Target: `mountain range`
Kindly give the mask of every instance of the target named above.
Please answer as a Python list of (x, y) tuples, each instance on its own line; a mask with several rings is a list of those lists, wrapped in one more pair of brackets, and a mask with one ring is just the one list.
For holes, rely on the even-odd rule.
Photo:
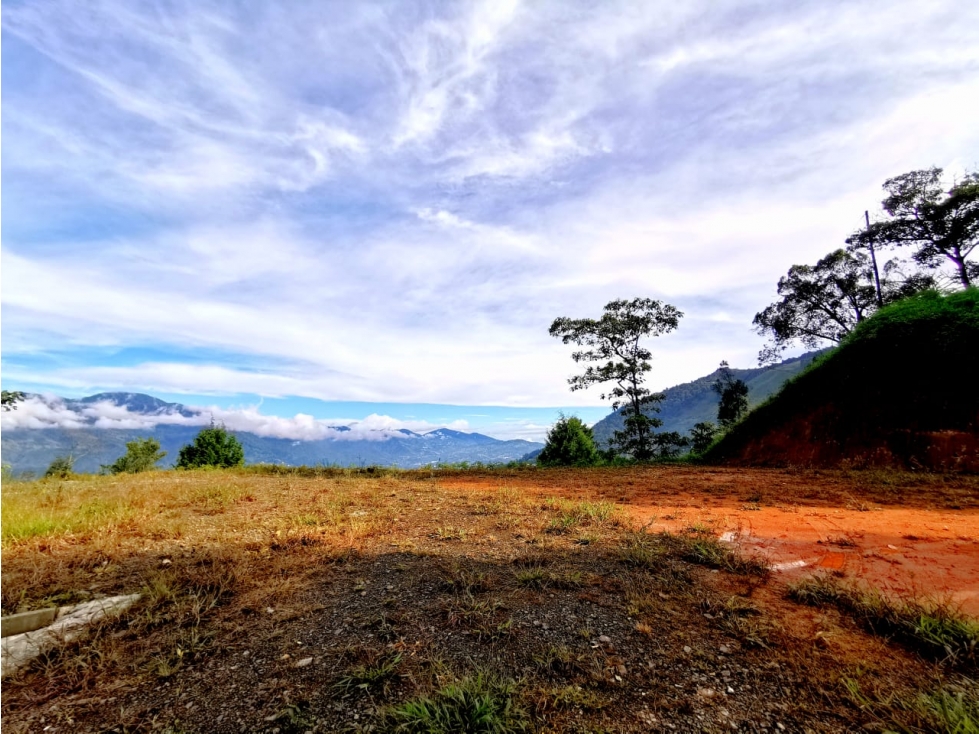
[[(720, 369), (690, 382), (668, 388), (664, 391), (666, 398), (659, 404), (660, 412), (652, 414), (664, 423), (657, 431), (676, 431), (684, 435), (698, 422), (708, 421), (717, 422), (718, 396), (711, 385), (720, 377)], [(829, 350), (818, 350), (785, 360), (771, 367), (744, 369), (731, 368), (730, 373), (734, 378), (743, 380), (748, 386), (749, 409), (763, 402), (780, 389), (786, 381), (803, 371), (815, 358)], [(615, 411), (592, 427), (596, 443), (601, 449), (606, 447), (614, 432), (625, 427), (620, 411)]]
[[(96, 472), (126, 452), (125, 444), (138, 438), (153, 437), (168, 454), (160, 466), (173, 466), (182, 445), (190, 444), (208, 419), (205, 412), (143, 394), (115, 392), (98, 394), (79, 399), (46, 398), (38, 395), (28, 395), (28, 400), (43, 401), (44, 407), (60, 421), (44, 427), (5, 429), (2, 434), (2, 457), (15, 473), (42, 473), (56, 456), (72, 455), (78, 472)], [(246, 463), (269, 463), (293, 465), (390, 466), (415, 468), (436, 463), (504, 463), (517, 460), (542, 447), (541, 443), (522, 440), (500, 440), (478, 433), (469, 433), (443, 428), (423, 433), (400, 429), (354, 432), (349, 425), (318, 427), (328, 436), (311, 440), (300, 440), (233, 431), (245, 450)]]
[[(4, 428), (2, 435), (2, 459), (16, 473), (42, 473), (56, 456), (74, 456), (76, 472), (96, 472), (125, 453), (127, 441), (153, 436), (168, 454), (160, 466), (173, 466), (181, 447), (190, 443), (209, 418), (206, 411), (168, 402), (146, 394), (113, 392), (72, 399), (28, 395), (41, 410), (37, 421), (25, 420), (20, 424), (37, 427)], [(367, 431), (355, 425), (317, 425), (317, 435), (298, 440), (235, 430), (248, 463), (360, 466), (375, 465), (415, 468), (437, 463), (480, 462), (489, 464), (534, 459), (544, 444), (523, 440), (501, 440), (481, 434), (441, 428), (424, 433), (403, 429)], [(719, 375), (717, 371), (693, 381), (668, 388), (658, 416), (664, 423), (660, 430), (687, 433), (694, 423), (716, 419), (717, 397), (711, 386)], [(811, 352), (769, 368), (731, 369), (731, 373), (748, 384), (750, 406), (758, 405), (779, 389), (785, 381), (801, 372), (820, 352)], [(604, 447), (623, 422), (618, 410), (592, 426), (597, 445)]]

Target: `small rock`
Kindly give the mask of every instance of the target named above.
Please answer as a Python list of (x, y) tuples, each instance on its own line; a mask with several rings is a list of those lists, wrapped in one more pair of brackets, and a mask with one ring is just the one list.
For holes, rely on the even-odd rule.
[(267, 614), (273, 614), (275, 613), (275, 609), (271, 607), (267, 607), (265, 611), (266, 611)]
[(172, 564), (172, 560), (168, 558), (165, 558), (161, 560), (160, 565), (163, 566), (168, 566)]
[(683, 649), (684, 653), (686, 653), (688, 654), (692, 652), (692, 648), (689, 646), (684, 646)]
[(303, 668), (309, 666), (313, 661), (313, 657), (309, 657), (298, 660), (294, 665), (294, 667), (299, 668)]
[(598, 639), (600, 643), (602, 643), (607, 644), (612, 642), (611, 638), (606, 635), (601, 635)]
[(719, 651), (724, 654), (728, 654), (730, 652), (730, 648), (726, 645), (722, 645), (719, 647)]
[(787, 728), (780, 722), (776, 722), (776, 725), (779, 730), (783, 730), (783, 731)]
[(619, 665), (616, 669), (619, 674), (623, 676), (627, 674), (627, 669), (625, 665)]
[(727, 693), (731, 694), (735, 693), (735, 691), (732, 686), (728, 686), (726, 690), (727, 690)]

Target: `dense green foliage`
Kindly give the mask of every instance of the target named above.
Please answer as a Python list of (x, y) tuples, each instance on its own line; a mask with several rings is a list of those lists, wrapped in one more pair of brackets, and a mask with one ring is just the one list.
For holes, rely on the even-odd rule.
[(213, 425), (200, 431), (192, 443), (180, 449), (177, 465), (178, 468), (195, 468), (208, 466), (221, 467), (236, 467), (244, 464), (244, 450), (238, 440), (222, 426)]
[(599, 320), (559, 318), (552, 323), (549, 333), (567, 344), (572, 343), (586, 348), (571, 355), (575, 362), (592, 362), (598, 365), (588, 365), (584, 372), (569, 379), (572, 391), (598, 384), (613, 383), (608, 393), (614, 411), (622, 407), (624, 429), (613, 434), (610, 448), (641, 461), (652, 459), (657, 453), (654, 429), (662, 423), (647, 414), (658, 410), (658, 403), (666, 397), (661, 393), (653, 393), (643, 386), (646, 373), (651, 370), (650, 360), (652, 355), (639, 341), (645, 337), (661, 335), (675, 330), (683, 314), (673, 306), (651, 299), (636, 298), (630, 301), (614, 300), (605, 305), (603, 315)]
[(734, 377), (727, 362), (722, 360), (719, 370), (719, 376), (713, 385), (713, 389), (719, 396), (717, 419), (721, 426), (726, 429), (738, 422), (748, 409), (748, 397), (749, 389), (747, 384), (742, 380)]
[(707, 450), (716, 437), (719, 428), (712, 422), (698, 422), (690, 431), (690, 442), (692, 451), (697, 454), (702, 453)]
[(599, 455), (594, 443), (591, 429), (576, 416), (566, 417), (562, 415), (548, 433), (545, 446), (537, 457), (537, 463), (543, 466), (586, 466), (595, 464), (598, 460)]
[(73, 472), (75, 460), (73, 456), (69, 454), (55, 457), (50, 464), (44, 475), (46, 478), (57, 478), (64, 479), (70, 477)]
[[(947, 430), (973, 432), (978, 431), (979, 382), (974, 378), (979, 372), (979, 290), (971, 288), (947, 296), (931, 290), (884, 307), (852, 331), (837, 349), (818, 360), (806, 371), (786, 384), (778, 394), (754, 410), (708, 451), (707, 459), (716, 460), (739, 457), (748, 446), (793, 429), (801, 440), (830, 456), (834, 451), (839, 458), (870, 454), (881, 449), (912, 467), (923, 460), (927, 449), (915, 442), (915, 435)], [(780, 458), (772, 453), (770, 461), (777, 464)]]
[(120, 457), (112, 465), (103, 465), (103, 470), (114, 474), (125, 473), (136, 473), (150, 470), (161, 460), (166, 456), (167, 452), (160, 450), (160, 443), (154, 438), (141, 438), (126, 443), (127, 453)]

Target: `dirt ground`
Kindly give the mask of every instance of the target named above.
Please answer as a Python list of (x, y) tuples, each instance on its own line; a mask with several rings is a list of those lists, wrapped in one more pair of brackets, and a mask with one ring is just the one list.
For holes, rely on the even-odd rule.
[[(87, 639), (47, 652), (3, 685), (3, 732), (379, 732), (449, 731), (407, 723), (404, 707), (447, 700), (453, 686), (472, 686), (516, 718), (496, 731), (612, 733), (659, 731), (744, 732), (956, 731), (934, 712), (954, 704), (979, 711), (975, 670), (869, 632), (832, 605), (810, 607), (788, 598), (785, 582), (811, 572), (884, 587), (893, 593), (947, 594), (973, 615), (979, 586), (979, 478), (886, 473), (652, 467), (615, 469), (410, 472), (319, 471), (263, 474), (260, 470), (167, 472), (3, 486), (5, 520), (22, 506), (50, 512), (51, 529), (3, 539), (3, 613), (138, 591), (144, 597), (126, 616), (95, 627)], [(722, 537), (732, 559), (755, 553), (782, 569), (768, 575), (761, 566), (706, 562), (691, 552), (691, 544)]]
[[(817, 571), (832, 571), (899, 597), (926, 597), (950, 602), (972, 616), (979, 616), (979, 498), (969, 484), (922, 487), (914, 474), (810, 472), (779, 470), (657, 467), (635, 470), (625, 479), (597, 471), (546, 477), (516, 477), (509, 481), (522, 492), (532, 495), (612, 501), (624, 506), (630, 515), (653, 531), (677, 531), (703, 524), (744, 552), (760, 556), (777, 571), (781, 580), (790, 581)], [(498, 478), (453, 477), (444, 486), (461, 490), (482, 491), (499, 486)]]

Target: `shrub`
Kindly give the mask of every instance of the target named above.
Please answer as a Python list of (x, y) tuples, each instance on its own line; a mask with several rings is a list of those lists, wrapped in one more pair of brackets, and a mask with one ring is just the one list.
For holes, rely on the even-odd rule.
[(591, 429), (576, 416), (566, 417), (562, 415), (548, 433), (546, 443), (537, 460), (539, 465), (550, 466), (584, 466), (596, 463), (598, 456)]
[(103, 465), (102, 469), (114, 474), (143, 472), (151, 469), (166, 456), (167, 451), (161, 451), (159, 442), (154, 438), (135, 439), (126, 443), (127, 453), (110, 465)]
[(195, 468), (208, 466), (229, 468), (244, 465), (244, 450), (240, 443), (233, 434), (229, 433), (224, 426), (217, 426), (213, 424), (201, 430), (192, 443), (180, 449), (177, 465), (178, 468)]
[(55, 457), (44, 474), (45, 477), (61, 478), (62, 479), (68, 478), (73, 472), (74, 460), (74, 456), (70, 455)]

